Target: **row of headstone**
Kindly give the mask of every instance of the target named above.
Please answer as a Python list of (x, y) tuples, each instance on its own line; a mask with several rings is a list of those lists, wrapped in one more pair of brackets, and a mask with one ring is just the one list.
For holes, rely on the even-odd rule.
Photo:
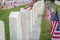
[[(37, 3), (36, 1), (36, 5), (35, 3), (33, 7), (30, 11), (28, 7), (28, 9), (21, 8), (21, 10), (20, 11), (12, 12), (10, 13), (9, 18), (9, 23), (10, 35), (10, 40), (29, 40), (29, 32), (32, 32), (33, 31), (32, 26), (35, 25), (35, 21), (37, 18), (38, 13), (39, 14), (43, 14), (42, 13), (44, 10), (44, 1), (38, 1)], [(4, 33), (5, 35), (4, 30), (4, 24), (1, 20), (0, 23), (0, 30), (1, 34), (0, 32), (0, 38), (1, 40), (5, 40), (5, 36)], [(39, 10), (40, 10), (40, 11), (39, 12)]]
[(31, 2), (27, 1), (18, 1), (20, 2), (12, 1), (6, 1), (3, 3), (3, 7), (5, 10), (8, 9), (16, 7), (23, 5), (25, 5)]
[(33, 31), (32, 26), (35, 25), (35, 20), (37, 19), (37, 15), (40, 14), (42, 15), (44, 8), (44, 2), (42, 1), (38, 1), (33, 7), (30, 11), (28, 7), (28, 9), (20, 8), (22, 9), (18, 12), (11, 12), (9, 17), (9, 21), (10, 31), (10, 39), (13, 40), (29, 40), (29, 36), (28, 32), (32, 32)]

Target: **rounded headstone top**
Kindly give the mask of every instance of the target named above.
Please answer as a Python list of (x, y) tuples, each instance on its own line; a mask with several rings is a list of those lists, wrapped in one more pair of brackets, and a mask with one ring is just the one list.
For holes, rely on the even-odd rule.
[(11, 12), (9, 16), (10, 17), (18, 17), (19, 13), (18, 11), (16, 12)]
[(21, 8), (20, 12), (26, 13), (29, 9), (27, 9)]

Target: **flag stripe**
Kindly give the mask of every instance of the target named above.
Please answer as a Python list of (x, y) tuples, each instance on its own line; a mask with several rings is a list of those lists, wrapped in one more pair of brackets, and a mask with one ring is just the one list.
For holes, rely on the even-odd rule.
[(52, 21), (51, 28), (51, 33), (50, 34), (52, 35), (56, 26), (57, 22), (58, 21)]
[(58, 35), (59, 34), (60, 34), (59, 32), (54, 32), (54, 34)]
[(51, 21), (51, 29), (50, 34), (52, 34), (52, 27), (54, 26), (52, 26), (54, 22), (55, 21)]
[(52, 36), (52, 38), (56, 38), (59, 39), (60, 37), (60, 36)]

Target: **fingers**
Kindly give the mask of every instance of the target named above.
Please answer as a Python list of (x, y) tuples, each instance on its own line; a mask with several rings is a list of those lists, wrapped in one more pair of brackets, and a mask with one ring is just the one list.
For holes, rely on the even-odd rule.
[(30, 11), (33, 7), (33, 4), (30, 4), (23, 9), (31, 8), (30, 9)]
[(33, 4), (30, 8), (30, 11), (33, 7)]

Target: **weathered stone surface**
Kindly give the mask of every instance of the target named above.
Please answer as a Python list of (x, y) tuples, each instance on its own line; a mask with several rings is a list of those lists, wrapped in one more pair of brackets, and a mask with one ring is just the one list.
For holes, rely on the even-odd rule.
[(9, 18), (9, 22), (10, 34), (10, 40), (22, 40), (22, 31), (21, 20), (21, 16), (19, 12), (11, 12)]
[(22, 40), (28, 40), (29, 38), (28, 31), (29, 33), (29, 28), (28, 17), (28, 12), (29, 14), (28, 10), (24, 9), (23, 7), (20, 11), (21, 17), (22, 29)]

